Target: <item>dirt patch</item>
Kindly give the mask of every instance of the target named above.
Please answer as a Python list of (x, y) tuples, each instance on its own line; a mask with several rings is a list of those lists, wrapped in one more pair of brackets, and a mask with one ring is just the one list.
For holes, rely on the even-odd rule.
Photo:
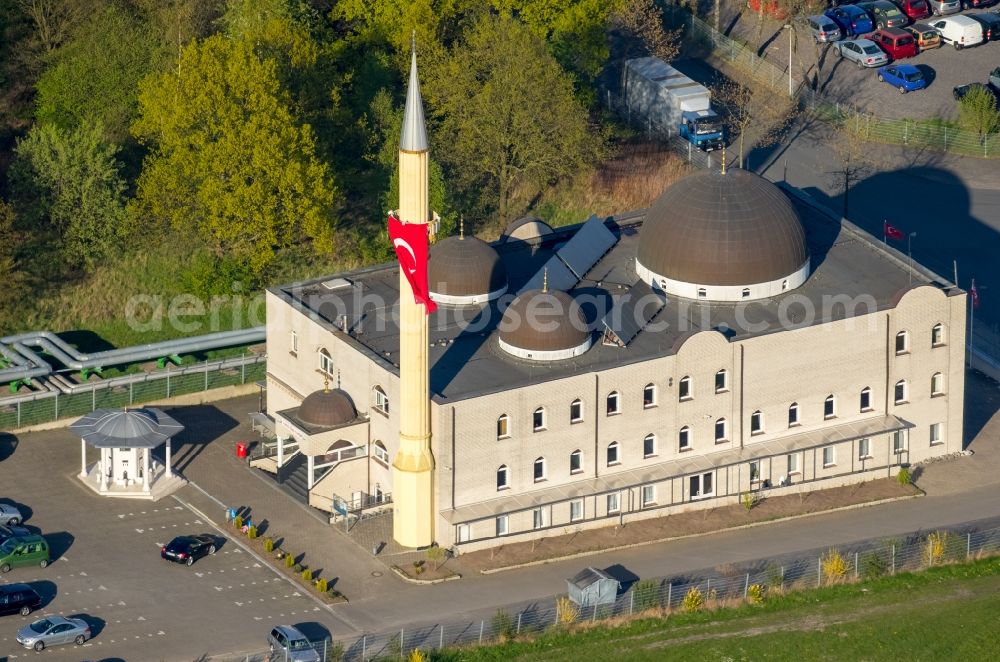
[(915, 486), (901, 486), (893, 477), (858, 484), (792, 495), (769, 497), (757, 503), (749, 512), (740, 503), (697, 511), (666, 515), (662, 517), (627, 523), (624, 527), (614, 526), (506, 545), (493, 549), (464, 554), (460, 557), (462, 568), (474, 571), (497, 569), (537, 561), (549, 560), (576, 554), (696, 534), (701, 534), (798, 515), (821, 512), (843, 507), (921, 494)]

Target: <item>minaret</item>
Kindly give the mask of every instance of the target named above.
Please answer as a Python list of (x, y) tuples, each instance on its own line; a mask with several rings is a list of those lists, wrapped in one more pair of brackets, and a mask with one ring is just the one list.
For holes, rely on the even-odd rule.
[[(433, 459), (430, 448), (430, 424), (428, 319), (423, 305), (415, 303), (412, 290), (401, 268), (399, 278), (400, 385), (401, 393), (399, 449), (393, 462), (394, 540), (402, 546), (414, 548), (427, 546), (434, 542)], [(431, 220), (428, 193), (428, 144), (418, 77), (414, 42), (407, 95), (399, 149), (399, 208), (396, 215), (402, 222), (426, 224)]]

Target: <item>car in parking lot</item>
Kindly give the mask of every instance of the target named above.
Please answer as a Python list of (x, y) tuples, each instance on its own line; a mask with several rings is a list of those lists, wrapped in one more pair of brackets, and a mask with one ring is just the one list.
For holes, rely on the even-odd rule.
[(893, 64), (879, 68), (877, 76), (878, 80), (887, 83), (896, 88), (899, 92), (904, 94), (908, 92), (926, 88), (927, 82), (921, 71), (916, 66), (907, 64)]
[(17, 642), (26, 648), (40, 651), (49, 646), (72, 643), (82, 645), (91, 638), (91, 630), (87, 622), (79, 618), (69, 618), (53, 615), (26, 625), (19, 631), (16, 638)]
[(862, 9), (868, 14), (876, 28), (884, 28), (888, 27), (892, 28), (905, 26), (909, 21), (896, 5), (886, 0), (871, 0), (864, 2), (860, 2), (855, 5)]
[(25, 520), (24, 519), (19, 509), (12, 505), (3, 503), (0, 503), (0, 525), (16, 526)]
[(1000, 40), (1000, 15), (988, 12), (980, 12), (976, 13), (965, 14), (970, 18), (978, 22), (982, 27), (984, 42), (995, 40)]
[(807, 23), (814, 40), (818, 43), (834, 42), (839, 40), (844, 36), (838, 24), (825, 14), (807, 17)]
[(868, 37), (885, 51), (888, 56), (894, 60), (902, 59), (916, 56), (917, 52), (917, 48), (916, 41), (912, 34), (904, 30), (897, 28), (886, 28), (877, 30)]
[(834, 45), (834, 51), (837, 56), (855, 62), (859, 68), (870, 67), (878, 67), (889, 63), (889, 58), (875, 43), (868, 39), (855, 39), (838, 42)]
[(919, 22), (904, 28), (914, 36), (919, 51), (923, 51), (942, 46), (941, 34), (934, 28), (926, 23)]
[(267, 638), (272, 658), (277, 654), (283, 655), (283, 659), (292, 662), (320, 662), (320, 656), (303, 633), (293, 626), (281, 625), (272, 628)]
[(184, 535), (176, 537), (161, 548), (161, 558), (169, 561), (191, 565), (198, 559), (204, 556), (215, 554), (217, 549), (217, 541), (214, 536), (205, 534), (197, 535)]
[(961, 5), (963, 10), (964, 9), (983, 8), (992, 6), (997, 4), (998, 0), (960, 0)]
[(975, 82), (958, 86), (953, 89), (953, 95), (956, 101), (960, 101), (971, 92), (974, 90), (980, 89), (993, 95), (996, 97), (1000, 96), (996, 90), (987, 84), (979, 82)]
[(932, 13), (939, 16), (943, 16), (957, 13), (962, 10), (960, 0), (928, 0)]
[(940, 32), (942, 41), (953, 45), (958, 50), (983, 43), (983, 29), (980, 23), (964, 15), (940, 18), (933, 21), (929, 24)]
[(37, 564), (44, 569), (50, 561), (50, 552), (48, 544), (42, 536), (35, 535), (10, 538), (0, 545), (0, 572), (6, 573), (15, 567), (33, 565)]
[(855, 36), (871, 32), (874, 28), (872, 21), (865, 11), (854, 5), (845, 5), (828, 9), (824, 14), (831, 18), (840, 28), (845, 37)]
[(990, 72), (989, 77), (989, 85), (993, 87), (995, 91), (1000, 92), (1000, 66)]
[(927, 0), (893, 0), (897, 6), (911, 21), (917, 21), (929, 17), (931, 14), (930, 6)]
[(41, 604), (41, 597), (30, 585), (26, 584), (15, 583), (11, 584), (0, 585), (0, 615), (17, 613), (23, 616), (28, 615)]
[(27, 528), (20, 526), (14, 526), (0, 525), (0, 544), (11, 538), (32, 535), (32, 532)]

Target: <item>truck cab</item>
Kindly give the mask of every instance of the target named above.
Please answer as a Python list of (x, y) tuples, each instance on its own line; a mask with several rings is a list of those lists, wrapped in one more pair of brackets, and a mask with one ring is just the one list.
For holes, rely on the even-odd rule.
[(682, 113), (682, 119), (679, 131), (681, 136), (703, 151), (711, 151), (722, 148), (725, 142), (724, 125), (721, 117), (711, 110), (699, 110), (697, 111), (686, 111)]

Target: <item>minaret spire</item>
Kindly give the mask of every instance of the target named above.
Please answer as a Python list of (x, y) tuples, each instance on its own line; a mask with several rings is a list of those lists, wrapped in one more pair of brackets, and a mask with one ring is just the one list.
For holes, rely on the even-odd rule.
[(400, 150), (408, 152), (422, 152), (428, 150), (428, 142), (417, 68), (415, 40), (415, 29), (412, 38), (410, 72), (400, 142)]

